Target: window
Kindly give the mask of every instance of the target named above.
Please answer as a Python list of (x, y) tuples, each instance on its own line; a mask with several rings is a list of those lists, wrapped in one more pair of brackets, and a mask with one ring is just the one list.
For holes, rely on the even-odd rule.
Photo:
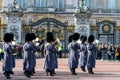
[(45, 0), (45, 6), (48, 7), (53, 7), (54, 5), (54, 0)]
[(90, 8), (90, 4), (91, 0), (84, 0), (86, 1), (86, 5)]
[(116, 0), (108, 0), (107, 5), (107, 9), (116, 9)]
[(104, 9), (104, 3), (105, 5), (104, 0), (97, 0), (96, 3), (97, 4), (93, 6), (91, 5), (94, 10), (95, 8), (98, 9)]
[(27, 5), (27, 0), (17, 0), (17, 4), (18, 4), (22, 7), (26, 7)]
[(55, 5), (54, 3), (55, 7), (55, 8), (60, 9), (64, 8), (64, 0), (55, 0)]
[(35, 0), (35, 6), (38, 7), (44, 7), (45, 3), (44, 5), (44, 0)]

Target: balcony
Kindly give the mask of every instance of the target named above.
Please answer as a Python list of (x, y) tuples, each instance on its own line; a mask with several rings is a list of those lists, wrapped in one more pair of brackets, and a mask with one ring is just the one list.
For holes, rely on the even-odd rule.
[(93, 13), (112, 13), (110, 14), (115, 13), (120, 13), (120, 10), (118, 9), (91, 9), (93, 10), (89, 10)]
[(45, 7), (33, 7), (33, 12), (48, 12), (49, 9)]
[[(22, 8), (23, 10), (23, 12), (29, 12), (27, 13), (32, 12), (33, 13), (40, 12), (47, 13), (45, 12), (49, 13), (47, 12), (52, 13), (73, 13), (75, 11), (76, 7), (67, 7), (61, 8), (47, 7), (37, 7), (34, 6), (30, 7), (26, 7)], [(91, 9), (90, 12), (96, 14), (113, 14), (120, 13), (120, 9), (116, 9), (112, 10), (108, 9)], [(7, 12), (8, 8), (8, 6), (4, 6), (2, 10), (2, 12)]]

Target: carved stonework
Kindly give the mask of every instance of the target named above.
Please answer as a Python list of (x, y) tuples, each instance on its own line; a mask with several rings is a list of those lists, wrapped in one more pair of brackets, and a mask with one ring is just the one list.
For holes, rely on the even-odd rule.
[(82, 14), (83, 14), (84, 17), (84, 14), (89, 14), (90, 12), (88, 6), (87, 6), (85, 1), (83, 0), (82, 0), (78, 3), (80, 3), (74, 12), (75, 15)]
[(75, 15), (74, 13), (75, 18), (74, 22), (75, 20), (75, 32), (79, 33), (80, 35), (84, 35), (88, 37), (90, 34), (90, 20), (89, 20), (91, 15), (87, 6), (87, 4), (86, 6), (84, 0), (82, 0), (80, 3), (79, 7), (75, 10)]
[(81, 13), (73, 15), (78, 18), (78, 17), (81, 18), (90, 18), (91, 14), (90, 13), (86, 13), (82, 14), (84, 13)]
[(14, 40), (18, 42), (21, 42), (22, 40), (22, 33), (21, 35), (22, 31), (22, 20), (19, 14), (18, 14), (8, 13), (10, 14), (6, 14), (8, 15), (8, 20), (7, 25), (8, 29), (7, 27), (7, 32), (13, 33), (14, 35)]
[(13, 0), (13, 3), (9, 5), (6, 6), (8, 6), (6, 11), (4, 12), (7, 16), (6, 23), (7, 21), (7, 27), (4, 32), (5, 34), (7, 32), (15, 34), (14, 35), (14, 39), (16, 42), (20, 42), (21, 44), (22, 40), (22, 34), (23, 34), (22, 30), (23, 32), (22, 27), (22, 21), (23, 11), (21, 7), (21, 6), (18, 5), (16, 0)]
[(22, 12), (22, 10), (21, 6), (18, 5), (16, 0), (14, 0), (12, 5), (11, 3), (8, 8), (8, 11), (6, 12)]

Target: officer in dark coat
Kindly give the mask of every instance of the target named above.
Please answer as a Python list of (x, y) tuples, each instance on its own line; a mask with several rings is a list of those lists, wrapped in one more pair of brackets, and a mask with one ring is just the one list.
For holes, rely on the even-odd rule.
[(78, 56), (79, 52), (77, 51), (80, 49), (80, 45), (81, 44), (77, 43), (77, 39), (78, 40), (80, 35), (78, 34), (80, 33), (75, 33), (73, 34), (73, 38), (72, 42), (69, 43), (68, 48), (70, 54), (69, 57), (68, 65), (71, 70), (72, 75), (77, 75), (77, 72), (76, 74), (75, 70), (78, 66)]
[(4, 42), (5, 42), (3, 46), (4, 52), (3, 66), (3, 73), (7, 79), (10, 79), (10, 75), (13, 67), (12, 58), (12, 53), (13, 53), (11, 45), (9, 44), (12, 40), (11, 34), (10, 33), (6, 33), (4, 36)]
[(81, 40), (80, 51), (79, 55), (80, 54), (79, 60), (79, 64), (81, 68), (81, 70), (85, 72), (85, 70), (86, 72), (85, 67), (87, 63), (87, 45), (85, 43), (87, 39), (87, 37), (85, 36), (81, 36)]
[(31, 77), (32, 73), (31, 73), (33, 69), (33, 61), (34, 63), (33, 58), (33, 53), (35, 53), (35, 51), (31, 44), (31, 39), (32, 41), (31, 37), (32, 39), (31, 33), (27, 33), (25, 37), (25, 40), (26, 42), (23, 47), (24, 56), (23, 61), (23, 67), (24, 73), (26, 77)]
[(68, 39), (68, 43), (71, 43), (73, 39), (73, 35), (70, 35)]
[[(12, 55), (12, 60), (13, 68), (15, 68), (15, 59), (13, 53), (14, 55), (14, 50), (13, 47), (15, 46), (10, 43), (12, 47), (13, 52)], [(12, 33), (10, 33), (11, 37), (11, 41), (14, 41), (14, 34)], [(13, 70), (9, 73), (14, 74)]]
[(88, 37), (88, 41), (87, 50), (88, 54), (87, 63), (88, 73), (93, 74), (94, 74), (93, 70), (91, 69), (95, 68), (95, 65), (96, 61), (95, 63), (96, 58), (95, 55), (96, 57), (95, 52), (96, 49), (94, 43), (93, 45), (94, 37), (95, 36), (91, 35)]
[[(35, 51), (32, 53), (33, 61), (33, 68), (31, 73), (35, 73), (36, 60), (36, 56), (34, 52), (36, 52), (37, 48), (33, 42), (31, 42), (32, 49)], [(36, 39), (36, 35), (33, 33), (31, 33), (31, 41), (35, 40)]]
[[(68, 45), (72, 42), (73, 38), (73, 34), (71, 34), (68, 38)], [(68, 66), (69, 66), (69, 62), (70, 60), (69, 59), (71, 58), (68, 58)], [(72, 69), (70, 68), (71, 73), (72, 73)], [(71, 55), (69, 53), (68, 57)]]
[(56, 74), (55, 71), (56, 68), (58, 68), (58, 61), (57, 56), (58, 51), (56, 45), (58, 44), (57, 40), (54, 39), (53, 41), (53, 45), (54, 45), (57, 52), (57, 53), (55, 53), (53, 54), (54, 58), (54, 65), (53, 74)]
[(52, 32), (47, 32), (46, 37), (47, 44), (46, 42), (45, 46), (45, 50), (46, 56), (45, 57), (44, 68), (46, 71), (47, 77), (50, 72), (50, 76), (53, 76), (54, 75), (53, 71), (55, 68), (55, 61), (56, 63), (55, 59), (55, 55), (53, 54), (57, 53), (57, 49), (55, 47), (53, 43), (54, 40)]

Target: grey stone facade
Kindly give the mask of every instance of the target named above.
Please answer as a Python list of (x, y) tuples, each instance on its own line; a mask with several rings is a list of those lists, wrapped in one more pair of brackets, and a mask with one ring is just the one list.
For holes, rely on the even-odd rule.
[[(99, 38), (102, 43), (108, 43), (107, 41), (111, 39), (112, 44), (120, 44), (120, 12), (120, 4), (119, 6), (120, 0), (113, 0), (115, 1), (115, 5), (113, 7), (115, 6), (117, 8), (113, 9), (108, 9), (108, 1), (114, 1), (112, 0), (85, 0), (90, 2), (87, 2), (91, 13), (91, 15), (88, 20), (89, 20), (90, 32), (89, 34), (93, 34), (95, 37), (95, 38), (99, 40)], [(61, 22), (63, 21), (67, 21), (68, 27), (72, 26), (71, 30), (72, 29), (70, 33), (70, 31), (66, 31), (66, 42), (68, 42), (68, 36), (74, 32), (75, 28), (75, 16), (73, 15), (76, 8), (78, 7), (78, 2), (81, 0), (64, 0), (63, 3), (64, 4), (63, 8), (60, 8), (58, 12), (55, 7), (48, 7), (47, 5), (54, 5), (51, 2), (50, 4), (48, 3), (46, 6), (42, 7), (35, 7), (35, 0), (30, 0), (32, 1), (28, 1), (26, 5), (27, 5), (24, 9), (23, 13), (22, 20), (25, 21), (23, 25), (22, 23), (21, 25), (29, 26), (29, 30), (30, 28), (30, 21), (28, 20), (32, 19), (33, 23), (35, 23), (40, 20), (41, 20), (43, 16), (48, 17), (48, 14), (50, 18), (52, 14), (53, 15), (57, 16), (57, 18), (55, 17), (52, 18), (57, 19), (59, 16)], [(4, 13), (6, 12), (9, 5), (10, 4), (12, 4), (13, 0), (3, 0), (3, 10), (2, 8), (3, 15), (1, 23), (2, 22), (3, 22), (7, 24), (7, 20), (8, 18)], [(105, 33), (102, 33), (104, 26), (101, 26), (98, 24), (101, 23), (101, 25), (103, 25), (104, 24), (100, 22), (105, 22), (105, 21), (109, 21), (115, 24), (114, 27), (111, 27), (110, 30), (113, 30), (114, 33), (108, 33), (108, 32), (104, 34)], [(79, 21), (78, 23), (84, 23), (84, 21)], [(85, 20), (85, 24), (86, 23), (89, 21)], [(41, 25), (40, 23), (38, 26)], [(66, 44), (67, 46), (67, 43), (63, 43)], [(82, 19), (83, 18), (79, 19), (82, 20)], [(47, 24), (43, 25), (46, 26), (46, 25)], [(46, 1), (48, 0), (44, 0)], [(79, 24), (81, 25), (83, 24)], [(54, 3), (54, 0), (53, 1)]]

